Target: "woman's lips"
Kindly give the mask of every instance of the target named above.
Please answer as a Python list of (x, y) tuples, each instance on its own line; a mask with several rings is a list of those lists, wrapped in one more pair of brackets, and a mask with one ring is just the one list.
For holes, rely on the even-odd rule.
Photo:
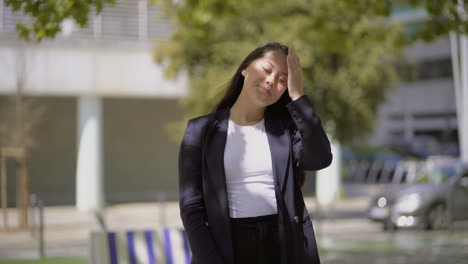
[(271, 92), (269, 91), (270, 90), (264, 87), (260, 86), (260, 90), (264, 93), (270, 95), (271, 95)]

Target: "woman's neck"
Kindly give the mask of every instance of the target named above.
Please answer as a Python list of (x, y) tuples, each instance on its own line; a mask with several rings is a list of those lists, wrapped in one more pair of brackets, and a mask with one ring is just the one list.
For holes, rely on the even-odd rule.
[(251, 104), (244, 103), (244, 101), (239, 97), (231, 108), (230, 111), (230, 119), (239, 125), (252, 125), (257, 123), (261, 121), (264, 116), (265, 108), (258, 107)]

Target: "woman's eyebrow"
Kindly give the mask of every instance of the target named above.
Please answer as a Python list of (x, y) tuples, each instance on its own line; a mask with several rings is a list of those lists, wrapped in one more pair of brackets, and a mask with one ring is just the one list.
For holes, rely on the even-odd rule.
[[(275, 67), (275, 65), (270, 62), (271, 61), (266, 60), (266, 62), (272, 66), (274, 69)], [(281, 72), (281, 74), (288, 76), (288, 73), (284, 72)]]

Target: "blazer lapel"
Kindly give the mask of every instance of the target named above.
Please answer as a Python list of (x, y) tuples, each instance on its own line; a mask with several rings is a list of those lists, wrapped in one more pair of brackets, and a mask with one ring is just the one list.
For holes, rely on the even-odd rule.
[(289, 135), (286, 130), (283, 123), (280, 119), (276, 118), (270, 113), (267, 110), (265, 113), (265, 127), (269, 143), (272, 160), (273, 174), (281, 191), (283, 190), (283, 187), (286, 180), (286, 171), (289, 159), (290, 149), (290, 140)]
[(223, 218), (229, 223), (229, 219), (230, 217), (229, 212), (224, 165), (224, 152), (227, 136), (229, 109), (225, 109), (217, 113), (213, 122), (211, 129), (208, 131), (206, 141), (206, 159), (207, 169), (209, 172), (210, 181), (217, 189), (216, 198), (217, 196)]

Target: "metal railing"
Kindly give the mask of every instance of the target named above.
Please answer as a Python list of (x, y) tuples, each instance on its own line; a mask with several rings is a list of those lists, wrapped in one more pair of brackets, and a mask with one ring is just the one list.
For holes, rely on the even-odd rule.
[(348, 183), (371, 184), (401, 184), (413, 181), (417, 173), (426, 163), (422, 161), (400, 161), (396, 162), (392, 161), (387, 161), (355, 160), (350, 162), (346, 165), (348, 168), (348, 173), (344, 177), (344, 181)]
[(38, 240), (38, 250), (40, 258), (45, 258), (45, 251), (44, 228), (44, 205), (43, 201), (38, 198), (36, 194), (30, 194), (30, 211), (31, 211), (29, 224), (30, 230), (32, 237)]

